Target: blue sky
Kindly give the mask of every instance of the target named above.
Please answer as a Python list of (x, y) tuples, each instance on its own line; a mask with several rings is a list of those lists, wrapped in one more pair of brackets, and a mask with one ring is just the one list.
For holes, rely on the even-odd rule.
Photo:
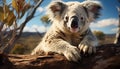
[[(117, 29), (118, 21), (118, 12), (116, 8), (118, 6), (120, 6), (120, 3), (118, 3), (118, 0), (99, 0), (102, 4), (103, 5), (103, 9), (101, 10), (101, 14), (100, 18), (98, 18), (95, 22), (91, 23), (91, 24), (90, 26), (93, 31), (95, 30), (99, 30), (105, 32), (103, 33), (109, 34), (116, 33)], [(48, 27), (46, 28), (40, 20), (41, 16), (45, 15), (46, 10), (46, 6), (52, 1), (54, 0), (44, 0), (43, 2), (37, 10), (35, 15), (36, 17), (31, 20), (26, 26), (24, 30), (24, 32), (35, 32), (37, 30), (40, 32), (45, 32), (48, 28)], [(70, 1), (77, 1), (81, 2), (85, 0), (61, 0), (65, 2)]]

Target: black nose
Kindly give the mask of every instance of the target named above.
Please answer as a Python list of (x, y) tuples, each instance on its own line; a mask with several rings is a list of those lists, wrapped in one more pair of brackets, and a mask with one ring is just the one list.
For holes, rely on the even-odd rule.
[(78, 17), (76, 16), (72, 16), (72, 18), (70, 19), (72, 19), (71, 23), (71, 27), (74, 28), (78, 28)]

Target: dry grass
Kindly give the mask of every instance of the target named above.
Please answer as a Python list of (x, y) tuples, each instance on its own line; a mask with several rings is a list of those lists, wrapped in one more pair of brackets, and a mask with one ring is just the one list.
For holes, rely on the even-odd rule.
[(105, 44), (109, 44), (114, 43), (115, 37), (116, 36), (105, 36), (105, 39), (103, 40), (99, 40), (99, 43), (100, 45)]
[[(38, 45), (42, 37), (38, 35), (32, 35), (30, 36), (22, 37), (19, 39), (15, 45), (14, 49), (10, 52), (12, 53), (17, 54), (30, 54), (33, 49)], [(115, 36), (105, 36), (105, 39), (103, 40), (99, 40), (99, 43), (100, 45), (105, 44), (109, 44), (114, 42)]]

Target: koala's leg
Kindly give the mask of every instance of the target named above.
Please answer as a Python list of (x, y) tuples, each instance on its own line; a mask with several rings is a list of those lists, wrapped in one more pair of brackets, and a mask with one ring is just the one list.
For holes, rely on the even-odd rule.
[[(54, 52), (59, 54), (63, 54), (69, 61), (73, 61), (77, 62), (80, 58), (80, 52), (78, 48), (69, 44), (69, 43), (61, 39), (51, 39), (53, 40), (49, 40), (45, 42), (43, 42), (44, 46), (42, 46), (42, 48), (43, 51), (48, 52)], [(35, 48), (35, 49), (33, 53), (41, 51), (38, 49), (41, 48), (41, 47), (38, 47), (41, 45), (37, 45), (39, 46)], [(42, 43), (41, 42), (41, 44), (42, 44)]]
[(86, 35), (81, 42), (78, 47), (79, 47), (80, 52), (83, 52), (85, 54), (86, 53), (91, 54), (96, 52), (96, 46), (98, 46), (98, 42), (96, 37), (95, 37), (91, 31), (90, 29), (89, 31)]

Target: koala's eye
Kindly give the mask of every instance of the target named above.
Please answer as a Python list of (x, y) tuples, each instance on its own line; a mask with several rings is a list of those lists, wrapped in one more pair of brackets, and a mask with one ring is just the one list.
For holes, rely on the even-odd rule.
[(65, 20), (68, 20), (70, 18), (67, 16), (66, 15)]
[(83, 17), (79, 18), (82, 20), (83, 20)]
[(65, 16), (64, 21), (67, 22), (68, 22), (69, 18), (68, 16)]

